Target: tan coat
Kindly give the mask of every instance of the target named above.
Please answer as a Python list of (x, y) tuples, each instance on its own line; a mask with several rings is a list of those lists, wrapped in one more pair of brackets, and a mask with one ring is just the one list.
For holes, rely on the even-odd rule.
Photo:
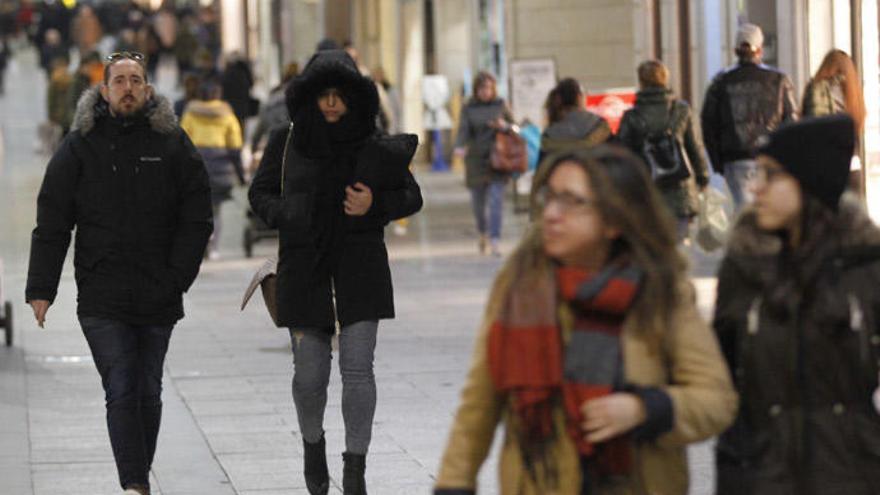
[[(685, 446), (706, 439), (723, 431), (733, 421), (738, 402), (729, 374), (715, 337), (696, 310), (692, 288), (688, 287), (674, 316), (669, 336), (663, 344), (641, 336), (637, 331), (631, 318), (624, 324), (623, 341), (626, 380), (634, 385), (662, 387), (673, 400), (674, 428), (653, 442), (638, 444), (634, 450), (635, 465), (631, 476), (620, 485), (600, 491), (602, 495), (622, 494), (685, 495), (688, 489), (688, 470)], [(559, 475), (558, 488), (538, 487), (532, 482), (523, 465), (506, 398), (496, 392), (489, 374), (487, 344), (489, 322), (494, 319), (493, 307), (498, 308), (499, 294), (492, 294), (490, 307), (476, 343), (473, 360), (438, 475), (437, 488), (475, 489), (477, 474), (489, 451), (498, 421), (505, 421), (505, 435), (499, 466), (501, 495), (576, 495), (580, 493), (581, 476), (578, 455), (571, 440), (563, 433), (552, 449)], [(556, 414), (557, 426), (563, 425), (564, 413), (559, 409)]]

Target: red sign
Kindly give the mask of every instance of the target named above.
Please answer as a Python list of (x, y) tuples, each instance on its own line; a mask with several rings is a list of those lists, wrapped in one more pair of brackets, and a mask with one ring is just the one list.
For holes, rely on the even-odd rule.
[(586, 97), (586, 104), (587, 110), (591, 111), (605, 118), (611, 128), (612, 132), (617, 133), (623, 114), (634, 105), (636, 97), (636, 91), (633, 89), (621, 89), (617, 90), (609, 90), (603, 93), (597, 93), (591, 94)]

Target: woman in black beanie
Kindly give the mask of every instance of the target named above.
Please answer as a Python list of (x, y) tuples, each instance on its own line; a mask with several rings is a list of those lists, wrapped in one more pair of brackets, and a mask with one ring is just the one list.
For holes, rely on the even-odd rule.
[(383, 232), (387, 222), (416, 213), (422, 206), (421, 191), (407, 168), (418, 140), (413, 135), (378, 136), (375, 125), (379, 102), (374, 82), (360, 74), (352, 59), (341, 49), (317, 52), (297, 79), (288, 87), (287, 104), (293, 126), (272, 133), (248, 195), (253, 211), (271, 227), (280, 229), (277, 294), (279, 327), (289, 328), (294, 356), (293, 396), (304, 446), (304, 472), (309, 494), (327, 494), (329, 483), (323, 425), (331, 363), (331, 339), (339, 326), (339, 365), (343, 383), (342, 410), (346, 430), (343, 483), (344, 494), (366, 495), (364, 472), (376, 402), (376, 386), (372, 367), (379, 319), (394, 318), (392, 286)]
[(717, 494), (866, 495), (880, 493), (880, 419), (877, 389), (880, 354), (880, 234), (855, 197), (844, 195), (855, 138), (853, 119), (843, 115), (807, 120), (778, 129), (760, 149), (753, 186), (755, 205), (744, 211), (732, 233), (728, 251), (720, 269), (714, 325), (740, 395), (740, 410), (735, 425), (721, 436), (717, 444)]

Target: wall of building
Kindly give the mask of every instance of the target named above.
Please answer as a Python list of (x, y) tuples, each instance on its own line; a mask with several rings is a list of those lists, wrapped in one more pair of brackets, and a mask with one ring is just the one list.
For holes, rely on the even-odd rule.
[(644, 1), (598, 0), (507, 0), (510, 4), (507, 37), (507, 50), (509, 58), (531, 58), (554, 57), (560, 77), (576, 77), (588, 91), (633, 86), (635, 64), (648, 54), (636, 52), (636, 25), (634, 11)]

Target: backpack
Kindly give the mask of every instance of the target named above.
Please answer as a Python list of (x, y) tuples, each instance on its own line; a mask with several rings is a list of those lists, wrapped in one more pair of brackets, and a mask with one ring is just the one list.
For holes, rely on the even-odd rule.
[(648, 132), (648, 125), (646, 120), (637, 110), (633, 109), (633, 114), (640, 123), (641, 133), (644, 137), (641, 152), (642, 157), (645, 161), (656, 184), (661, 185), (669, 185), (676, 184), (690, 177), (692, 167), (683, 143), (673, 128), (678, 119), (674, 118), (678, 116), (676, 110), (681, 107), (673, 101), (669, 109), (666, 123), (661, 131), (652, 133)]

